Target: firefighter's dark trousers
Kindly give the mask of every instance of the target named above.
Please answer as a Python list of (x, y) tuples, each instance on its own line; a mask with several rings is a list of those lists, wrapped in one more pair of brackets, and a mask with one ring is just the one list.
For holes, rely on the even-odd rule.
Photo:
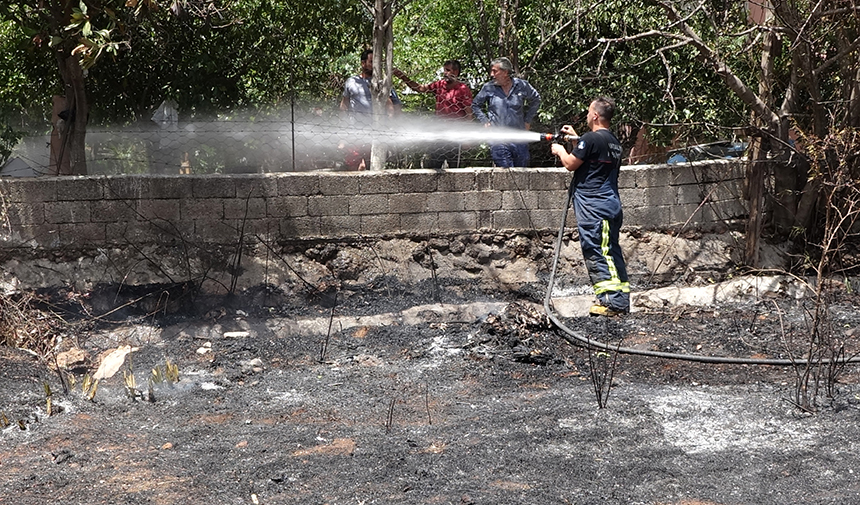
[(629, 312), (630, 304), (630, 289), (626, 267), (619, 243), (619, 233), (623, 219), (620, 202), (615, 195), (595, 196), (587, 196), (576, 195), (573, 199), (583, 255), (593, 288), (600, 304), (621, 312)]

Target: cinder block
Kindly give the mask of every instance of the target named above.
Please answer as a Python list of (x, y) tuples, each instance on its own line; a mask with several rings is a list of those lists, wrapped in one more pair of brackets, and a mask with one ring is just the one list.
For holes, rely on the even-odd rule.
[(7, 204), (12, 203), (32, 203), (53, 202), (57, 200), (57, 177), (35, 177), (33, 178), (0, 178), (0, 193)]
[(707, 192), (707, 188), (703, 185), (683, 185), (679, 186), (675, 186), (674, 189), (675, 195), (674, 199), (676, 204), (684, 205), (689, 204), (700, 204), (704, 198), (704, 197)]
[(266, 211), (268, 216), (278, 218), (307, 216), (309, 207), (308, 204), (308, 197), (302, 196), (281, 196), (274, 198), (266, 199)]
[(273, 218), (263, 217), (261, 218), (250, 218), (245, 220), (241, 219), (232, 219), (234, 228), (240, 231), (246, 242), (257, 236), (264, 238), (266, 237), (275, 236), (279, 233), (281, 219)]
[(619, 188), (619, 196), (621, 200), (623, 209), (629, 209), (650, 206), (649, 196), (651, 193), (652, 188)]
[[(149, 223), (133, 221), (117, 221), (119, 222), (105, 223), (106, 235), (106, 245), (111, 245), (122, 246), (130, 243), (139, 244), (144, 242), (151, 243), (157, 243), (158, 234), (152, 232), (154, 227)], [(146, 233), (141, 232), (145, 229)]]
[(320, 193), (320, 173), (287, 173), (285, 174), (276, 174), (277, 188), (277, 194), (283, 196), (306, 196), (315, 195)]
[(349, 214), (349, 197), (343, 196), (312, 196), (308, 198), (308, 215), (313, 216), (345, 216)]
[(106, 225), (103, 223), (63, 223), (58, 225), (60, 243), (64, 246), (99, 246), (105, 244), (106, 232)]
[(529, 176), (528, 169), (520, 168), (497, 168), (492, 173), (492, 189), (503, 191), (525, 190), (529, 189)]
[[(673, 175), (668, 165), (651, 165), (644, 167), (634, 167), (631, 169), (621, 171), (619, 178), (619, 187), (622, 187), (622, 179), (624, 182), (623, 187), (627, 188), (632, 187), (638, 188), (659, 187), (669, 186), (673, 180)], [(632, 176), (632, 181), (627, 179)]]
[(725, 183), (721, 183), (714, 185), (709, 185), (707, 192), (709, 196), (709, 201), (714, 202), (720, 202), (728, 200), (743, 200), (743, 186), (735, 181), (726, 181)]
[(726, 177), (730, 179), (745, 180), (748, 167), (748, 163), (743, 161), (738, 161), (731, 163), (730, 168), (726, 173)]
[(138, 212), (139, 210), (138, 220), (144, 221), (156, 219), (176, 222), (180, 221), (180, 200), (141, 200), (138, 205)]
[(535, 209), (528, 212), (531, 220), (530, 225), (527, 229), (529, 230), (533, 228), (540, 231), (546, 230), (557, 231), (560, 226), (562, 214), (561, 210), (556, 211), (552, 210)]
[(409, 213), (400, 214), (401, 232), (410, 234), (415, 233), (426, 233), (438, 231), (437, 213), (433, 212)]
[(98, 178), (92, 177), (69, 177), (57, 185), (57, 201), (76, 201), (99, 200), (103, 198), (102, 183)]
[(669, 215), (669, 224), (674, 225), (688, 223), (688, 227), (702, 222), (703, 218), (702, 207), (696, 204), (678, 204), (673, 206), (672, 205)]
[(173, 176), (143, 176), (142, 185), (141, 187), (143, 191), (140, 198), (163, 199), (174, 199), (185, 198), (194, 195), (194, 185), (196, 180), (206, 176), (171, 175)]
[(397, 193), (429, 193), (438, 191), (438, 182), (441, 177), (444, 177), (444, 172), (440, 172), (433, 170), (403, 170), (398, 172), (397, 181)]
[(222, 200), (223, 206), (223, 214), (225, 219), (262, 219), (267, 217), (267, 199), (259, 197), (247, 199), (249, 198), (227, 199)]
[(531, 226), (528, 212), (524, 210), (501, 210), (493, 213), (493, 229), (501, 231), (506, 230), (526, 230), (531, 229)]
[[(571, 207), (568, 212), (566, 218), (567, 218), (565, 226), (569, 228), (576, 228), (578, 224), (576, 218), (575, 213)], [(624, 214), (625, 222), (626, 225), (626, 211)], [(561, 217), (558, 219), (561, 220)]]
[(439, 212), (438, 215), (437, 222), (440, 230), (449, 231), (462, 231), (477, 230), (477, 213), (473, 212)]
[(365, 215), (361, 216), (361, 234), (365, 236), (378, 235), (386, 235), (398, 233), (401, 229), (400, 220), (400, 216), (395, 214), (386, 214), (382, 215)]
[(476, 173), (470, 169), (449, 169), (438, 173), (436, 184), (436, 191), (443, 192), (463, 192), (476, 190)]
[(320, 232), (322, 236), (329, 237), (336, 237), (359, 236), (361, 231), (361, 216), (336, 215), (320, 216)]
[[(125, 175), (126, 176), (109, 176), (101, 179), (103, 198), (106, 200), (134, 200), (151, 197), (150, 187), (154, 179), (150, 177)], [(186, 195), (191, 195), (189, 191)]]
[(502, 198), (501, 209), (506, 210), (513, 210), (536, 209), (539, 207), (539, 197), (537, 192), (528, 190), (513, 190), (511, 191), (505, 191)]
[(348, 197), (348, 213), (351, 215), (371, 215), (388, 214), (389, 210), (389, 194), (361, 194)]
[[(347, 173), (352, 176), (349, 182), (355, 184), (355, 188), (347, 193), (351, 195), (366, 194), (380, 194), (378, 193), (392, 194), (405, 192), (401, 190), (398, 171), (392, 170), (385, 170), (381, 171), (367, 171), (352, 173)], [(323, 193), (325, 194), (348, 194), (341, 191), (336, 193)]]
[(463, 193), (464, 209), (468, 211), (495, 210), (503, 208), (503, 196), (502, 192), (496, 191), (473, 191)]
[(693, 169), (697, 172), (699, 180), (703, 182), (718, 182), (733, 179), (744, 178), (745, 166), (744, 162), (737, 160), (714, 160), (704, 164), (694, 164)]
[(572, 178), (573, 174), (562, 167), (556, 168), (534, 168), (529, 174), (529, 189), (537, 191), (558, 190), (567, 189)]
[(537, 207), (540, 209), (562, 209), (566, 203), (567, 205), (568, 192), (566, 188), (564, 189), (545, 191), (537, 191)]
[[(45, 214), (45, 203), (40, 202), (31, 204), (17, 203), (6, 203), (5, 210), (5, 216), (10, 225), (26, 225), (30, 226), (37, 225), (41, 225), (46, 223)], [(0, 207), (0, 214), (2, 214), (2, 207)], [(3, 226), (0, 226), (1, 231)]]
[(479, 230), (484, 229), (492, 229), (493, 223), (493, 213), (496, 211), (486, 210), (481, 210), (476, 212), (476, 225)]
[(298, 238), (317, 237), (322, 236), (321, 229), (321, 218), (305, 216), (303, 217), (288, 217), (280, 220), (280, 233), (283, 238)]
[(461, 211), (465, 209), (465, 205), (463, 195), (460, 193), (432, 193), (427, 195), (427, 210), (431, 212), (446, 212)]
[(669, 186), (661, 187), (650, 187), (630, 189), (619, 190), (623, 208), (653, 207), (656, 206), (668, 206), (675, 205), (676, 196), (673, 188)]
[(491, 190), (495, 188), (493, 188), (493, 177), (494, 169), (490, 168), (485, 168), (481, 169), (475, 169), (475, 183), (474, 190), (479, 191)]
[(237, 196), (235, 186), (230, 176), (209, 175), (205, 177), (194, 177), (192, 180), (192, 195), (196, 198), (234, 198)]
[(274, 175), (270, 174), (245, 174), (241, 175), (233, 175), (232, 178), (235, 188), (235, 192), (237, 199), (256, 198), (268, 198), (278, 196), (278, 181)]
[(146, 222), (136, 221), (106, 223), (106, 243), (121, 246), (130, 244), (145, 244), (170, 245), (183, 241), (193, 241), (194, 229), (194, 223), (173, 223), (159, 220)]
[(210, 244), (220, 244), (224, 245), (231, 244), (236, 244), (239, 239), (238, 221), (234, 220), (198, 219), (194, 221), (194, 242), (198, 241)]
[(622, 166), (619, 173), (618, 183), (619, 189), (626, 188), (634, 188), (638, 187), (637, 182), (638, 173), (637, 170), (642, 169), (635, 166)]
[(677, 165), (671, 165), (669, 170), (671, 174), (670, 185), (698, 184), (700, 180), (699, 173), (701, 169), (700, 167), (695, 167), (689, 164), (681, 164)]
[(648, 207), (630, 208), (624, 208), (624, 226), (639, 226), (648, 229), (656, 229), (666, 227), (670, 225), (671, 217), (671, 206), (646, 206)]
[(749, 211), (748, 202), (744, 200), (738, 199), (736, 200), (726, 200), (706, 205), (703, 211), (703, 220), (709, 222), (721, 222), (727, 220), (748, 219), (749, 215)]
[(138, 200), (104, 200), (91, 203), (92, 214), (91, 219), (94, 222), (106, 222), (131, 221), (136, 219), (137, 213)]
[(319, 174), (319, 194), (326, 196), (333, 195), (354, 195), (360, 193), (359, 180), (366, 174), (375, 175), (368, 172), (339, 172), (335, 173), (323, 173)]
[(424, 193), (405, 193), (403, 194), (392, 194), (388, 195), (389, 211), (395, 214), (401, 214), (419, 212), (426, 212), (428, 205), (428, 195)]
[(55, 225), (12, 225), (11, 229), (5, 230), (0, 227), (0, 247), (22, 247), (22, 246), (52, 249), (60, 246), (59, 238), (59, 232)]
[(91, 218), (90, 205), (90, 201), (65, 201), (59, 202), (49, 202), (44, 204), (45, 219), (47, 223), (85, 223), (90, 222)]
[(179, 200), (181, 219), (185, 221), (210, 220), (220, 220), (224, 218), (224, 201), (236, 201), (237, 199), (224, 200), (217, 198), (186, 198)]

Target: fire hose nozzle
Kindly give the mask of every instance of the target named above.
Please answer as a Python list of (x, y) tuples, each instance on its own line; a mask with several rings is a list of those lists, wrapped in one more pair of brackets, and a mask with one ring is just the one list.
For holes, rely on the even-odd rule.
[(542, 133), (541, 136), (541, 140), (548, 142), (561, 144), (567, 142), (573, 142), (578, 140), (579, 136), (575, 135), (560, 133)]

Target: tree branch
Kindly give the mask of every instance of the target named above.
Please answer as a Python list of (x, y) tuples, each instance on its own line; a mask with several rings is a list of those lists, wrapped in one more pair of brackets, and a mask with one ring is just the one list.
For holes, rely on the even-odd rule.
[(577, 58), (561, 69), (557, 72), (565, 72), (570, 68), (592, 52), (598, 49), (601, 45), (595, 45), (590, 49), (583, 53)]
[(850, 6), (852, 7), (841, 8), (828, 11), (821, 12), (819, 15), (820, 18), (835, 16), (837, 16), (848, 13), (856, 12), (860, 12), (860, 6)]
[(560, 33), (568, 28), (572, 24), (577, 21), (581, 14), (590, 10), (600, 3), (599, 0), (592, 3), (589, 7), (576, 9), (572, 14), (572, 18), (563, 24), (546, 37), (542, 39), (538, 47), (526, 67), (526, 69), (531, 69), (546, 46), (553, 42)]
[(818, 0), (818, 2), (804, 21), (803, 24), (798, 31), (795, 40), (790, 49), (790, 51), (794, 49), (799, 42), (803, 37), (804, 32), (811, 21), (815, 16), (816, 11), (820, 8), (821, 5), (824, 0)]
[(565, 23), (557, 29), (547, 37), (542, 40), (538, 46), (529, 62), (525, 68), (531, 68), (544, 49), (561, 31), (565, 29), (573, 23), (576, 19), (571, 19)]
[(652, 0), (666, 11), (669, 17), (686, 37), (690, 38), (690, 43), (699, 50), (699, 60), (710, 66), (723, 80), (729, 88), (761, 118), (774, 128), (778, 128), (779, 118), (732, 70), (720, 57), (718, 53), (705, 43), (698, 35), (679, 15), (672, 6), (660, 0)]
[(825, 70), (831, 66), (839, 60), (855, 50), (858, 47), (860, 47), (860, 36), (859, 36), (841, 51), (833, 57), (828, 59), (818, 67), (813, 69), (813, 75), (817, 76)]

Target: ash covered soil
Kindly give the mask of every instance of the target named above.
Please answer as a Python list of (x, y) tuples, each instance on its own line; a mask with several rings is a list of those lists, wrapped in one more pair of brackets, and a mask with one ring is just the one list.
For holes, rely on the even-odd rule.
[[(411, 242), (364, 247), (326, 246), (288, 256), (291, 273), (263, 286), (251, 279), (236, 297), (198, 296), (191, 310), (142, 303), (138, 291), (118, 296), (116, 287), (93, 289), (80, 297), (63, 290), (53, 293), (89, 311), (54, 345), (63, 353), (46, 360), (12, 346), (0, 346), (0, 420), (9, 423), (0, 430), (0, 503), (159, 504), (360, 504), (383, 503), (495, 504), (763, 504), (860, 502), (860, 390), (857, 364), (841, 368), (829, 395), (822, 380), (814, 414), (797, 408), (798, 369), (791, 367), (710, 364), (591, 351), (572, 343), (548, 322), (542, 306), (549, 244), (537, 247), (518, 237), (430, 244)], [(690, 254), (674, 239), (627, 235), (634, 287), (634, 311), (620, 318), (587, 318), (587, 280), (576, 250), (562, 258), (557, 304), (567, 325), (588, 338), (644, 349), (716, 356), (783, 358), (805, 352), (813, 304), (790, 280), (730, 275), (730, 246), (709, 248), (727, 258), (703, 260), (706, 238), (694, 236)], [(860, 298), (844, 285), (828, 292), (827, 334), (856, 353)], [(85, 376), (105, 371), (108, 352), (128, 352), (89, 400), (81, 387)], [(673, 263), (662, 278), (651, 273), (669, 257)], [(51, 388), (49, 416), (45, 383)]]

